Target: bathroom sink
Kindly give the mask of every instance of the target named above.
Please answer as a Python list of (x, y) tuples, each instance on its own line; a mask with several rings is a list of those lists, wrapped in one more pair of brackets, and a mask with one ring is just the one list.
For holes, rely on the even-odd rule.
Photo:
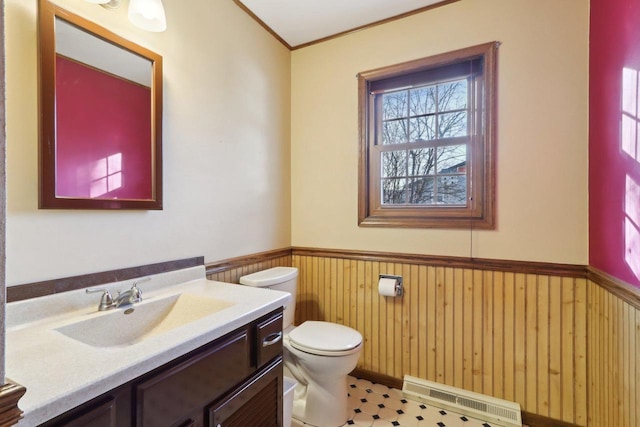
[(55, 329), (68, 337), (94, 347), (113, 347), (130, 345), (141, 341), (146, 338), (153, 337), (230, 307), (235, 304), (225, 301), (191, 294), (183, 293), (111, 310)]

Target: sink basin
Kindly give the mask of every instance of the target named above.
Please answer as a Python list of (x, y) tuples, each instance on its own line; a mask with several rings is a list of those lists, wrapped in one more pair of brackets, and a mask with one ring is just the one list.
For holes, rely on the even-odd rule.
[(120, 308), (54, 329), (70, 338), (95, 347), (112, 347), (130, 345), (147, 338), (161, 334), (232, 306), (235, 303), (185, 293), (166, 297)]

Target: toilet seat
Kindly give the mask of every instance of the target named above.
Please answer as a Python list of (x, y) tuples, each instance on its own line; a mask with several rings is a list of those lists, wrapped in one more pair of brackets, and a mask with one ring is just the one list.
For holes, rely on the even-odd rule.
[(357, 331), (346, 326), (329, 322), (317, 321), (306, 321), (291, 331), (288, 335), (288, 340), (291, 346), (303, 352), (324, 356), (343, 356), (359, 352), (362, 341), (362, 335)]

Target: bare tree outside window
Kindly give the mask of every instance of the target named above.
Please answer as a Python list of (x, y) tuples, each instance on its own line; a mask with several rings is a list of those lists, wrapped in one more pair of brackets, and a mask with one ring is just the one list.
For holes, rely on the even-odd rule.
[(382, 99), (382, 130), (377, 144), (388, 145), (398, 145), (399, 150), (381, 152), (381, 200), (384, 205), (401, 205), (406, 204), (429, 205), (466, 205), (467, 191), (466, 167), (467, 161), (467, 144), (450, 145), (452, 138), (468, 136), (468, 79), (459, 79), (454, 81), (395, 91), (379, 95)]

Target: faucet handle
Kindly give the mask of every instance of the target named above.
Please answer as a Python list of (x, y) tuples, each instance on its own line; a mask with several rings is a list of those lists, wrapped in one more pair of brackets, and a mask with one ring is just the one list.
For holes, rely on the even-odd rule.
[(147, 277), (136, 280), (133, 284), (131, 288), (132, 296), (132, 300), (134, 300), (134, 302), (138, 302), (142, 301), (142, 292), (140, 288), (138, 286), (139, 283), (143, 283), (151, 280), (151, 277)]
[(141, 302), (142, 300), (142, 293), (141, 289), (137, 287), (137, 283), (134, 283), (131, 289), (131, 298), (133, 302)]
[(103, 311), (108, 309), (113, 306), (113, 300), (112, 296), (110, 292), (107, 288), (87, 288), (86, 291), (87, 294), (103, 292), (99, 306), (99, 311)]

